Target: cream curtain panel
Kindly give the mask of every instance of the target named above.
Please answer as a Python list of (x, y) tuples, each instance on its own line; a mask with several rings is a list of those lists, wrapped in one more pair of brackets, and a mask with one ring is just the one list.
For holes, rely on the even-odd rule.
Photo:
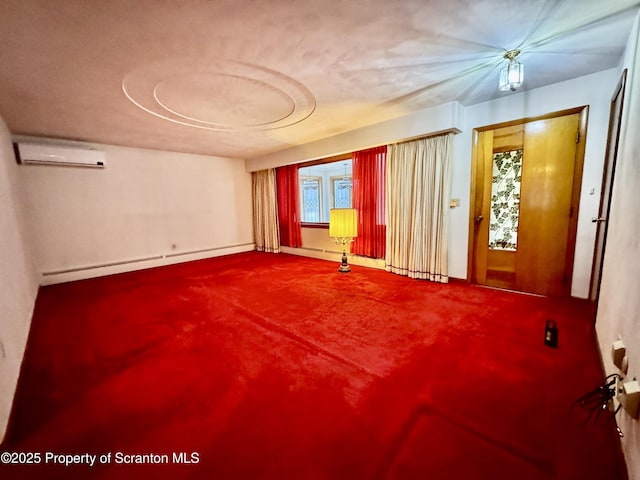
[(280, 252), (279, 234), (275, 175), (275, 169), (252, 172), (253, 213), (254, 225), (254, 235), (256, 246), (256, 250), (274, 253)]
[(386, 270), (397, 274), (444, 283), (448, 283), (448, 220), (451, 174), (452, 134), (448, 134), (389, 146), (387, 161), (386, 190), (387, 233), (386, 238)]

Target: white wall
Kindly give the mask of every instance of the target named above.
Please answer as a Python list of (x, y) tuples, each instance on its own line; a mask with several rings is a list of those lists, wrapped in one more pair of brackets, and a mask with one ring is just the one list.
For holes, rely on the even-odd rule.
[[(619, 371), (613, 366), (610, 353), (613, 342), (621, 338), (626, 345), (629, 368), (628, 378), (640, 378), (640, 218), (638, 212), (640, 205), (640, 129), (640, 56), (638, 48), (640, 15), (636, 20), (621, 67), (629, 69), (623, 111), (623, 117), (611, 206), (596, 327), (602, 358), (607, 374)], [(640, 480), (640, 423), (622, 411), (618, 416), (618, 422), (624, 434), (622, 444), (628, 467), (630, 480)]]
[(460, 130), (462, 126), (463, 108), (457, 101), (436, 106), (391, 120), (368, 126), (306, 144), (297, 146), (265, 156), (247, 160), (246, 167), (248, 171), (254, 171), (347, 153), (430, 134), (453, 130)]
[(4, 121), (0, 117), (0, 284), (0, 441), (4, 437), (11, 409), (32, 317), (33, 309), (38, 288), (38, 276), (33, 261), (23, 208), (24, 198), (22, 187), (22, 172), (15, 160), (9, 132)]
[(27, 200), (27, 212), (32, 231), (38, 267), (43, 274), (42, 284), (101, 275), (253, 249), (251, 177), (245, 170), (243, 160), (103, 145), (96, 145), (106, 152), (106, 169), (23, 165)]
[(453, 177), (451, 198), (461, 198), (461, 208), (452, 209), (450, 219), (449, 272), (452, 277), (466, 278), (468, 251), (471, 155), (472, 145), (472, 133), (475, 128), (571, 108), (589, 105), (589, 114), (580, 204), (572, 286), (572, 296), (583, 298), (588, 297), (595, 236), (595, 226), (590, 219), (598, 214), (603, 162), (606, 144), (610, 100), (618, 79), (617, 69), (609, 70), (544, 87), (511, 95), (465, 108), (463, 132), (455, 137)]

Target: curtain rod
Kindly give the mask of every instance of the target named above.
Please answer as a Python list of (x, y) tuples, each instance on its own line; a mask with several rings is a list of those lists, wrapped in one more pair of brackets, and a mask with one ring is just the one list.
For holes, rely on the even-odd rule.
[(389, 142), (370, 146), (370, 147), (359, 149), (344, 153), (301, 162), (296, 162), (287, 165), (298, 165), (299, 168), (307, 167), (351, 159), (354, 152), (365, 150), (382, 146), (394, 145), (422, 139), (446, 135), (451, 133), (456, 134), (462, 133), (460, 129), (454, 128), (431, 133), (425, 135), (421, 135), (407, 138), (393, 142)]

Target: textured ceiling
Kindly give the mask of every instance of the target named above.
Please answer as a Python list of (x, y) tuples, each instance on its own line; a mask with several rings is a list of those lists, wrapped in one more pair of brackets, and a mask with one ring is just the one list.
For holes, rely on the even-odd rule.
[(518, 47), (522, 52), (519, 59), (525, 66), (525, 90), (617, 66), (638, 8), (638, 0), (396, 0), (135, 0), (90, 1), (86, 0), (2, 0), (0, 7), (0, 113), (13, 133), (244, 158), (250, 158), (323, 138), (452, 100), (468, 105), (507, 94), (496, 91), (504, 51)]

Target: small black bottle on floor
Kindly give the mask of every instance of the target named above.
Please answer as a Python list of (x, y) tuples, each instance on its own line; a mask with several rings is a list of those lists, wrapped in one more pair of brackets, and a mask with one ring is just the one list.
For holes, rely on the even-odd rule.
[(545, 345), (555, 348), (557, 348), (558, 344), (558, 330), (556, 324), (554, 320), (549, 319), (546, 323), (545, 332), (545, 337), (544, 341)]

